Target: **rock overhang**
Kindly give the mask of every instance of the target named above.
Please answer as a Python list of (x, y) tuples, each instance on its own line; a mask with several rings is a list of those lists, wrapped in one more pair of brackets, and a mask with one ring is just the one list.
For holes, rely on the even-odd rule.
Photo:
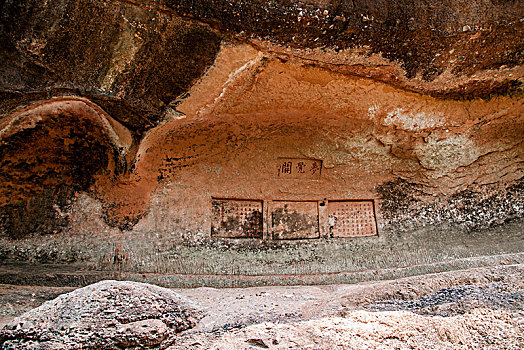
[[(86, 240), (91, 249), (105, 233), (114, 238), (91, 251), (75, 243), (66, 249), (99, 267), (123, 265), (132, 270), (211, 272), (230, 271), (259, 271), (254, 260), (271, 261), (271, 250), (289, 246), (317, 265), (335, 251), (402, 246), (393, 237), (407, 231), (431, 241), (424, 227), (457, 226), (443, 242), (468, 239), (468, 232), (485, 229), (522, 217), (523, 132), (522, 65), (523, 6), (518, 1), (478, 2), (449, 1), (437, 4), (424, 1), (375, 2), (303, 1), (112, 1), (85, 0), (72, 2), (12, 2), (4, 5), (1, 34), (7, 43), (2, 52), (2, 121), (8, 123), (34, 102), (51, 105), (68, 94), (80, 96), (104, 117), (97, 122), (62, 104), (61, 113), (86, 122), (71, 135), (74, 125), (41, 119), (33, 124), (41, 132), (41, 148), (31, 135), (10, 144), (10, 138), (2, 138), (2, 149), (19, 149), (19, 160), (10, 162), (16, 151), (3, 159), (4, 199), (31, 189), (33, 179), (41, 179), (42, 192), (5, 212), (0, 220), (5, 236), (33, 238), (36, 245), (41, 233), (88, 236), (95, 230), (101, 231)], [(258, 241), (213, 237), (213, 201), (257, 201)], [(354, 231), (355, 226), (333, 231), (334, 203), (346, 203), (351, 209), (354, 201), (373, 202), (377, 237), (353, 239), (330, 237), (330, 231), (343, 235)], [(271, 237), (297, 237), (274, 233), (273, 227), (300, 226), (296, 221), (276, 221), (276, 212), (307, 207), (308, 228), (318, 230), (306, 234), (323, 242), (275, 240)], [(239, 262), (255, 254), (245, 266), (218, 260), (216, 268), (198, 265), (207, 258), (192, 250), (203, 245), (210, 256), (238, 247)], [(283, 162), (294, 167), (321, 165), (320, 178), (277, 178)], [(279, 259), (303, 268), (297, 258), (282, 253), (272, 270), (288, 272)], [(175, 248), (189, 259), (178, 266), (167, 258)], [(62, 144), (81, 145), (61, 160)], [(346, 269), (352, 264), (338, 256), (331, 268)], [(33, 149), (48, 152), (35, 162)], [(12, 164), (23, 175), (14, 181)], [(148, 249), (162, 254), (162, 258), (150, 258)], [(404, 257), (411, 265), (423, 258)], [(44, 159), (46, 170), (35, 164)], [(462, 255), (454, 247), (449, 255)], [(435, 254), (442, 247), (427, 248)], [(17, 255), (9, 246), (7, 256)], [(33, 225), (43, 216), (43, 225)], [(5, 225), (18, 220), (20, 226)]]
[(80, 94), (92, 99), (125, 125), (139, 133), (157, 124), (170, 104), (175, 104), (214, 61), (222, 40), (243, 41), (274, 57), (281, 59), (301, 58), (305, 64), (316, 65), (344, 74), (367, 76), (407, 89), (448, 99), (488, 98), (493, 95), (522, 92), (522, 53), (524, 8), (519, 1), (480, 2), (448, 1), (437, 4), (427, 1), (376, 2), (372, 1), (224, 1), (220, 0), (186, 1), (121, 1), (107, 2), (86, 0), (74, 2), (56, 2), (53, 6), (32, 2), (12, 2), (4, 4), (2, 34), (4, 45), (2, 77), (3, 111), (45, 96), (72, 93)]

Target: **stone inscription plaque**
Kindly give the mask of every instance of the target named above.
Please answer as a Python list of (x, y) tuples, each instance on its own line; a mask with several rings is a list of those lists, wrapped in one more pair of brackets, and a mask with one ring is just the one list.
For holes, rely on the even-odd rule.
[(373, 201), (369, 200), (365, 201), (338, 201), (328, 202), (328, 208), (330, 232), (333, 237), (356, 237), (377, 235), (377, 228)]
[(278, 158), (275, 168), (275, 173), (277, 178), (288, 179), (319, 179), (321, 174), (322, 164), (322, 160), (310, 159), (282, 158)]
[(271, 226), (273, 239), (296, 239), (319, 238), (319, 219), (317, 202), (273, 201), (271, 217)]
[(212, 199), (212, 212), (211, 235), (215, 237), (238, 238), (263, 238), (263, 217), (262, 213), (263, 205), (262, 201), (248, 200)]

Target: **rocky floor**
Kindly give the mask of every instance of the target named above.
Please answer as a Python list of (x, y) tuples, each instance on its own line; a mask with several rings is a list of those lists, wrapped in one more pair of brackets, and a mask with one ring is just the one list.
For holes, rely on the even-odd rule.
[[(169, 349), (254, 349), (259, 348), (282, 349), (388, 349), (392, 348), (407, 349), (521, 349), (524, 345), (524, 264), (517, 264), (465, 270), (411, 277), (392, 281), (374, 282), (346, 285), (267, 287), (224, 289), (206, 288), (178, 289), (174, 291), (192, 300), (204, 310), (205, 315), (195, 327), (179, 334)], [(6, 321), (41, 302), (71, 289), (63, 288), (15, 286), (1, 285), (0, 290), (0, 311)]]
[(468, 349), (475, 348), (498, 349), (520, 349), (524, 344), (524, 264), (473, 269), (413, 277), (390, 281), (343, 285), (280, 287), (217, 290), (209, 288), (200, 288), (192, 290), (178, 290), (182, 294), (198, 302), (211, 311), (198, 326), (181, 337), (172, 349), (196, 348), (238, 349), (261, 348), (285, 349), (292, 348), (330, 349), (334, 348), (349, 349)]

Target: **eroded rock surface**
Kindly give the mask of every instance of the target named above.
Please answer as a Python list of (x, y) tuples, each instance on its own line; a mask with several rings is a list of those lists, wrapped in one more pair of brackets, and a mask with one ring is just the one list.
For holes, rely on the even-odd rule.
[[(523, 264), (509, 266), (475, 269), (427, 275), (396, 280), (352, 285), (307, 286), (235, 289), (227, 290), (200, 289), (181, 291), (186, 295), (202, 300), (203, 305), (209, 297), (220, 297), (224, 304), (214, 308), (191, 333), (182, 335), (170, 349), (261, 349), (407, 349), (520, 349), (524, 344), (521, 334), (524, 329), (523, 297)], [(390, 296), (389, 303), (381, 302)], [(404, 308), (407, 304), (414, 308)]]
[(0, 338), (5, 349), (97, 349), (101, 348), (114, 349), (154, 346), (170, 341), (178, 333), (193, 327), (204, 314), (193, 302), (168, 289), (146, 284), (134, 282), (103, 281), (60, 296), (16, 318), (1, 331)]
[[(94, 320), (102, 319), (105, 324), (112, 318), (115, 325), (104, 332), (93, 332), (100, 337), (109, 337), (104, 340), (110, 349), (114, 347), (115, 337), (125, 337), (121, 344), (152, 344), (169, 334), (160, 344), (160, 348), (179, 349), (305, 349), (392, 349), (520, 349), (523, 345), (524, 267), (523, 263), (511, 264), (431, 274), (394, 280), (349, 284), (303, 286), (274, 286), (243, 288), (203, 288), (175, 289), (176, 293), (196, 302), (205, 313), (195, 326), (172, 337), (174, 332), (164, 318), (144, 319), (130, 318), (128, 323), (123, 323), (120, 309), (106, 303), (103, 310), (98, 303), (87, 303), (77, 311), (91, 314)], [(44, 298), (44, 291), (56, 293), (56, 288), (8, 286), (0, 285), (0, 314), (17, 315), (22, 309), (9, 309), (14, 297), (27, 302), (31, 297), (30, 290)], [(14, 322), (52, 322), (44, 318), (49, 315), (45, 308), (49, 303), (24, 315)], [(55, 322), (60, 332), (72, 336), (68, 329), (78, 323), (63, 308), (65, 316), (62, 322)], [(156, 287), (138, 284), (141, 298), (151, 295), (141, 291), (162, 290)], [(173, 300), (172, 292), (153, 294), (157, 299)], [(84, 349), (92, 344), (92, 338), (85, 341)], [(16, 332), (5, 328), (3, 335)], [(101, 318), (95, 312), (105, 310)], [(30, 348), (28, 343), (24, 343), (22, 348)], [(97, 292), (98, 297), (107, 292)], [(119, 285), (131, 285), (127, 281)]]
[[(426, 317), (406, 312), (382, 312), (372, 313), (364, 311), (357, 311), (345, 318), (331, 317), (308, 321), (286, 324), (264, 323), (248, 327), (244, 329), (225, 334), (213, 343), (213, 349), (235, 350), (246, 349), (302, 349), (306, 348), (319, 349), (418, 349), (487, 349), (491, 348), (504, 349), (519, 349), (523, 344), (520, 337), (522, 330), (521, 317), (501, 312), (479, 309), (462, 316), (448, 318)], [(175, 346), (170, 349), (183, 349), (184, 347)]]
[[(387, 1), (290, 0), (260, 1), (223, 0), (173, 1), (33, 0), (4, 2), (0, 7), (0, 248), (1, 262), (70, 264), (95, 270), (188, 275), (264, 275), (326, 273), (415, 266), (476, 256), (521, 252), (524, 248), (520, 226), (524, 213), (524, 151), (523, 46), (524, 6), (522, 1), (505, 0)], [(246, 205), (222, 218), (213, 203), (233, 202)], [(297, 173), (283, 178), (277, 171), (284, 161)], [(367, 205), (366, 213), (350, 213), (356, 202)], [(291, 210), (279, 220), (276, 203)], [(305, 176), (305, 164), (316, 165), (314, 176)], [(246, 217), (249, 203), (257, 203)], [(339, 213), (330, 203), (339, 201)], [(224, 226), (230, 233), (212, 229)]]

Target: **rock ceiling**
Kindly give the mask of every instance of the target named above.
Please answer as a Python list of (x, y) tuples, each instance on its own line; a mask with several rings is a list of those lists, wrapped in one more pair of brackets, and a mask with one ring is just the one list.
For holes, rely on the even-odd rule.
[(449, 99), (488, 98), (493, 95), (521, 94), (522, 90), (522, 57), (524, 38), (524, 7), (520, 1), (466, 1), (450, 0), (436, 3), (432, 1), (335, 1), (313, 0), (251, 1), (229, 0), (173, 1), (103, 1), (91, 0), (57, 1), (10, 1), (2, 4), (0, 36), (2, 47), (0, 78), (2, 99), (1, 110), (4, 114), (21, 105), (53, 96), (67, 94), (82, 95), (101, 105), (109, 114), (138, 134), (155, 125), (168, 107), (176, 104), (214, 61), (222, 43), (245, 43), (264, 53), (268, 60), (295, 61), (341, 74), (368, 77), (408, 90)]

